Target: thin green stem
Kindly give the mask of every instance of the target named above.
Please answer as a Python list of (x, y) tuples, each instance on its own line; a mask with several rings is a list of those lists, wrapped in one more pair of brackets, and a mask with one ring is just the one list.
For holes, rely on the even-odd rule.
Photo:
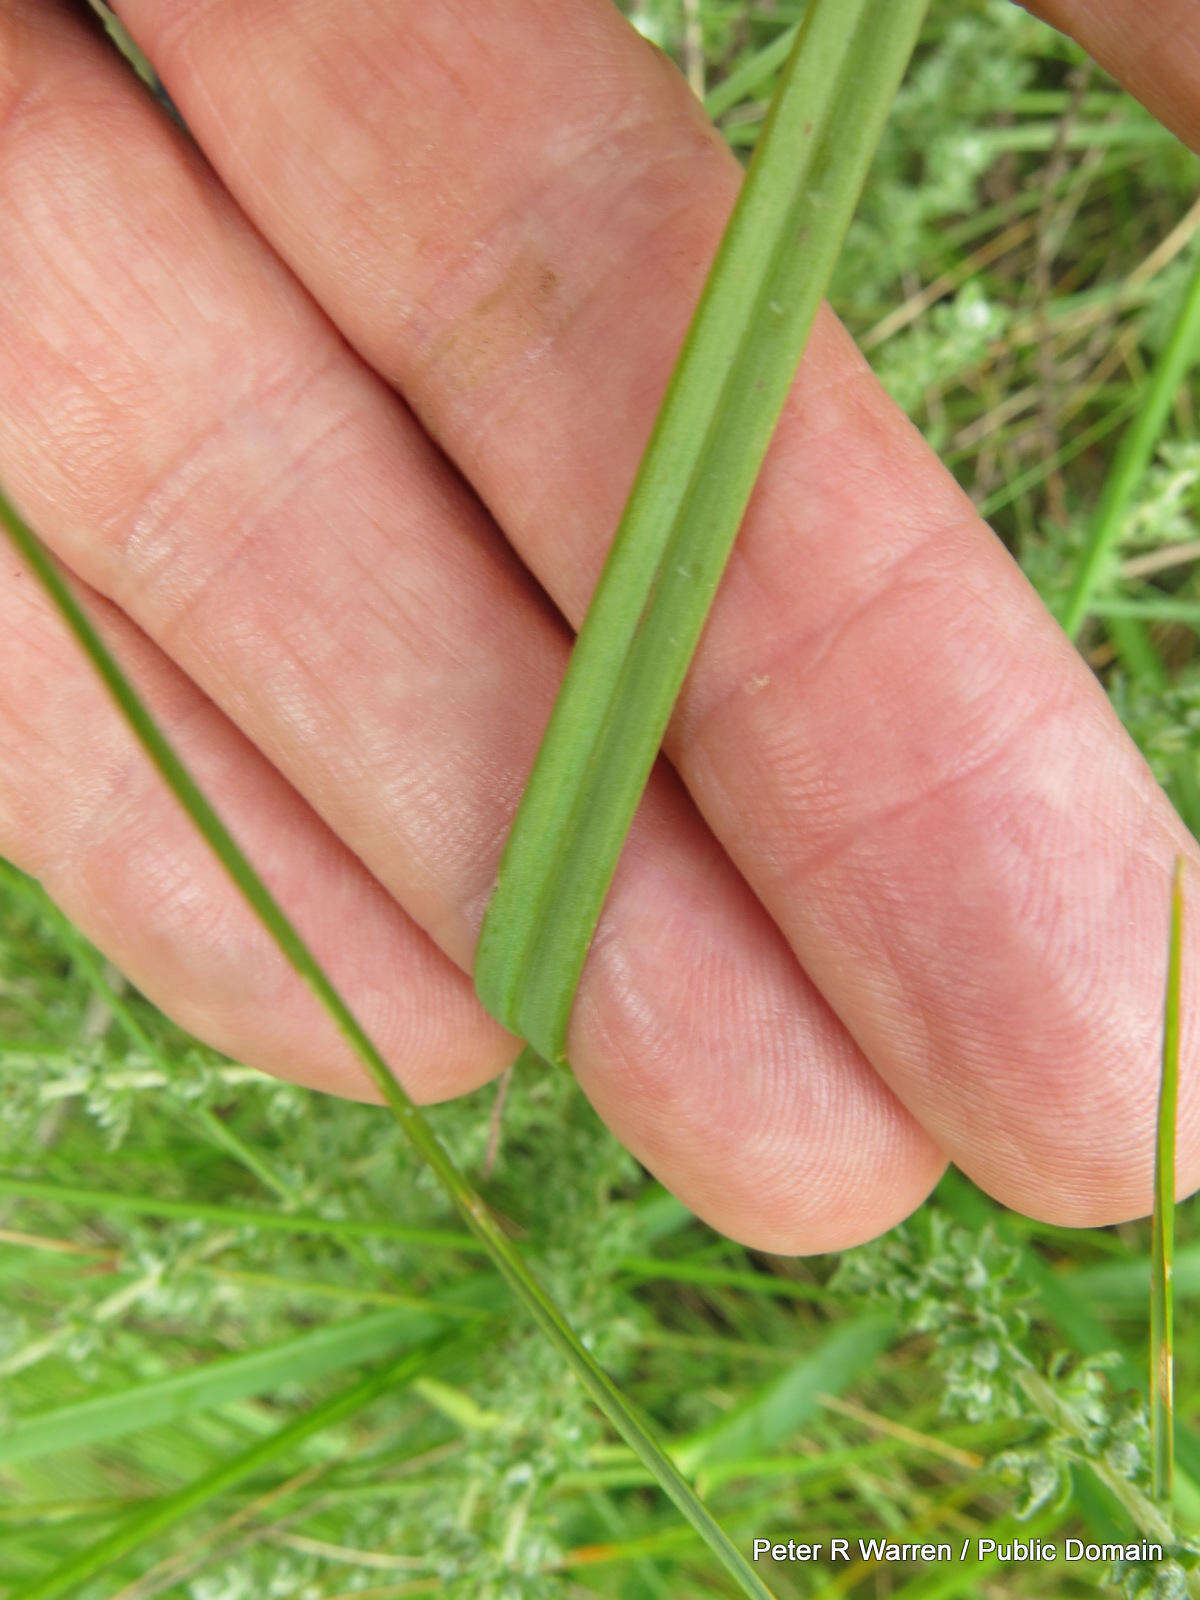
[(213, 1143), (224, 1150), (249, 1170), (263, 1186), (273, 1193), (286, 1205), (292, 1206), (300, 1203), (300, 1196), (294, 1188), (272, 1170), (269, 1165), (207, 1106), (198, 1106), (183, 1114), (190, 1115), (204, 1129)]
[[(989, 519), (1045, 481), (1054, 470), (1066, 465), (1124, 422), (1136, 409), (1136, 400), (1123, 399), (1098, 421), (1074, 436), (1056, 452), (1038, 461), (1034, 466), (1006, 481), (1003, 486), (981, 502), (978, 507), (980, 516)], [(951, 458), (944, 458), (951, 465)]]
[[(1161, 1509), (1107, 1459), (1102, 1452), (1088, 1457), (1087, 1464), (1092, 1473), (1122, 1507), (1141, 1536), (1162, 1544), (1167, 1551), (1178, 1548), (1178, 1535)], [(1070, 1436), (1078, 1436), (1078, 1422), (1062, 1398), (1042, 1375), (1030, 1365), (1017, 1368), (1017, 1380), (1028, 1399), (1045, 1418)], [(1200, 1600), (1200, 1572), (1192, 1571), (1187, 1574), (1187, 1594)]]
[(655, 1477), (656, 1481), (747, 1595), (769, 1600), (770, 1593), (742, 1553), (717, 1524), (651, 1432), (650, 1427), (578, 1339), (566, 1319), (476, 1191), (460, 1173), (420, 1109), (413, 1102), (275, 898), (271, 894), (133, 688), (50, 555), (1, 491), (0, 523), (78, 641), (153, 763), (292, 967), (312, 991), (357, 1056), (415, 1150), (429, 1164), (450, 1199), (550, 1342), (561, 1352), (592, 1399)]
[(1086, 544), (1062, 612), (1062, 626), (1070, 637), (1077, 633), (1109, 575), (1114, 551), (1134, 496), (1153, 457), (1181, 383), (1200, 352), (1200, 261), (1198, 257), (1172, 331), (1149, 379), (1141, 407), (1121, 441), (1099, 501)]
[(549, 1061), (562, 1061), (573, 995), (618, 857), (654, 761), (857, 199), (887, 111), (918, 35), (927, 0), (812, 0), (783, 72), (743, 188), (715, 258), (509, 836), (476, 956), (476, 988), (487, 1009)]
[(1170, 1508), (1174, 1485), (1174, 1355), (1173, 1351), (1175, 1168), (1183, 918), (1184, 859), (1176, 860), (1172, 886), (1168, 966), (1164, 1011), (1161, 1084), (1158, 1108), (1152, 1232), (1150, 1371), (1150, 1400), (1152, 1491), (1155, 1500)]
[(786, 59), (795, 42), (799, 25), (792, 25), (781, 32), (765, 46), (743, 61), (740, 66), (706, 94), (704, 100), (705, 110), (714, 121), (758, 88)]
[(101, 1217), (112, 1211), (158, 1217), (205, 1221), (215, 1225), (348, 1238), (380, 1237), (425, 1248), (445, 1249), (476, 1254), (486, 1253), (484, 1245), (472, 1235), (440, 1229), (412, 1227), (385, 1219), (326, 1218), (318, 1216), (250, 1208), (63, 1184), (0, 1173), (0, 1197), (94, 1210)]

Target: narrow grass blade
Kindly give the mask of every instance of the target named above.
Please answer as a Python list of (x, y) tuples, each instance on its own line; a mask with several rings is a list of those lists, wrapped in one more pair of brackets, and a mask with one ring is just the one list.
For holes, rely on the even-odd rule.
[(1061, 618), (1063, 629), (1073, 638), (1091, 610), (1093, 601), (1103, 586), (1124, 521), (1138, 487), (1154, 455), (1180, 385), (1200, 353), (1200, 260), (1198, 256), (1171, 334), (1151, 374), (1139, 411), (1122, 439), (1105, 484)]
[(167, 1219), (199, 1220), (215, 1225), (266, 1231), (321, 1235), (347, 1239), (380, 1237), (406, 1244), (473, 1254), (486, 1254), (485, 1246), (473, 1235), (449, 1230), (413, 1227), (383, 1219), (345, 1219), (251, 1208), (69, 1185), (0, 1173), (0, 1196), (94, 1211), (101, 1218), (111, 1210)]
[(1121, 596), (1096, 600), (1091, 607), (1093, 614), (1105, 618), (1132, 618), (1149, 621), (1180, 622), (1200, 631), (1200, 603), (1179, 599), (1165, 595), (1152, 595), (1147, 597)]
[(822, 1395), (837, 1394), (876, 1362), (881, 1352), (896, 1335), (895, 1319), (887, 1315), (872, 1315), (834, 1328), (818, 1347), (743, 1401), (737, 1408), (675, 1446), (675, 1458), (689, 1471), (746, 1455), (761, 1454), (780, 1443), (820, 1408)]
[(750, 1270), (641, 1256), (622, 1257), (618, 1264), (623, 1275), (637, 1281), (664, 1281), (734, 1288), (753, 1294), (811, 1302), (828, 1302), (834, 1298), (833, 1292), (821, 1285), (798, 1282), (787, 1278)]
[(291, 965), (315, 995), (359, 1059), (416, 1152), (426, 1160), (448, 1196), (548, 1340), (566, 1360), (593, 1401), (646, 1466), (658, 1484), (746, 1594), (758, 1600), (770, 1600), (770, 1593), (743, 1553), (720, 1528), (654, 1436), (652, 1429), (584, 1346), (483, 1200), (458, 1170), (423, 1113), (410, 1097), (219, 817), (123, 673), (52, 558), (6, 497), (0, 492), (0, 523), (83, 649), (147, 753), (190, 818)]
[[(1058, 1274), (1059, 1278), (1092, 1305), (1101, 1304), (1110, 1312), (1125, 1312), (1145, 1306), (1152, 1275), (1151, 1263), (1144, 1258), (1117, 1260)], [(1175, 1301), (1200, 1298), (1200, 1243), (1194, 1243), (1176, 1251), (1173, 1264), (1172, 1281)]]
[[(1178, 390), (1200, 354), (1200, 256), (1198, 252), (1173, 328), (1149, 378), (1133, 422), (1122, 438), (1099, 501), (1086, 545), (1065, 603), (1062, 620), (1065, 631), (1073, 637), (1089, 614), (1102, 612), (1098, 599), (1107, 585), (1115, 549), (1134, 496), (1152, 460)], [(1163, 691), (1170, 683), (1168, 671), (1145, 627), (1143, 615), (1118, 600), (1103, 607), (1107, 632), (1123, 666), (1132, 677)], [(1176, 760), (1166, 787), (1192, 832), (1200, 831), (1200, 784), (1189, 759)], [(1162, 620), (1189, 620), (1182, 616), (1172, 619), (1160, 610)]]
[[(1075, 435), (1055, 452), (1037, 461), (1033, 466), (1011, 478), (978, 505), (980, 517), (988, 520), (1044, 482), (1053, 471), (1066, 465), (1125, 422), (1137, 409), (1137, 399), (1122, 399), (1094, 424)], [(951, 456), (946, 464), (953, 464)]]
[(1152, 1231), (1150, 1394), (1152, 1493), (1157, 1501), (1170, 1506), (1174, 1484), (1174, 1355), (1173, 1351), (1175, 1168), (1176, 1128), (1179, 1064), (1179, 1032), (1183, 915), (1183, 857), (1176, 860), (1171, 899), (1170, 935), (1163, 1032), (1162, 1069), (1158, 1111)]
[[(488, 1254), (483, 1242), (471, 1234), (444, 1229), (415, 1227), (387, 1219), (329, 1218), (302, 1212), (287, 1212), (67, 1184), (10, 1173), (0, 1173), (0, 1197), (94, 1212), (99, 1220), (113, 1211), (153, 1217), (199, 1221), (220, 1227), (326, 1236), (336, 1239), (385, 1238), (398, 1243), (479, 1256)], [(665, 1278), (743, 1287), (759, 1292), (801, 1299), (826, 1298), (824, 1290), (764, 1274), (727, 1268), (703, 1267), (646, 1256), (628, 1256), (618, 1263), (623, 1271), (636, 1279)], [(671, 1195), (649, 1189), (648, 1198), (640, 1200), (631, 1219), (634, 1241), (649, 1246), (693, 1221), (693, 1214)]]
[(927, 0), (812, 0), (783, 73), (740, 197), (717, 253), (510, 833), (476, 955), (476, 988), (486, 1008), (548, 1060), (561, 1061), (572, 998), (612, 875), (858, 197), (874, 147), (920, 28)]
[(272, 1464), (315, 1433), (349, 1419), (386, 1392), (409, 1381), (427, 1368), (440, 1346), (431, 1343), (408, 1353), (316, 1406), (175, 1493), (133, 1513), (109, 1535), (65, 1561), (45, 1577), (11, 1594), (8, 1600), (57, 1600), (169, 1529), (206, 1504)]
[(705, 95), (704, 106), (709, 116), (715, 120), (756, 90), (786, 59), (795, 42), (798, 31), (798, 24), (785, 29), (765, 46), (750, 57)]
[[(786, 1479), (789, 1486), (846, 1485), (848, 1469), (871, 1464), (885, 1464), (910, 1457), (935, 1456), (976, 1472), (986, 1459), (984, 1455), (956, 1444), (955, 1440), (997, 1447), (1014, 1442), (1020, 1431), (1008, 1423), (978, 1424), (956, 1429), (942, 1429), (937, 1438), (922, 1442), (920, 1436), (889, 1436), (841, 1449), (823, 1449), (817, 1454), (767, 1454), (759, 1456), (730, 1456), (703, 1463), (703, 1476), (713, 1488), (738, 1479)], [(560, 1475), (554, 1486), (557, 1495), (598, 1487), (613, 1489), (647, 1486), (646, 1473), (635, 1466), (615, 1465), (581, 1469)]]
[(11, 1421), (0, 1435), (0, 1465), (121, 1437), (144, 1427), (164, 1424), (222, 1405), (388, 1355), (443, 1331), (441, 1319), (409, 1310), (380, 1312), (334, 1324), (249, 1353), (219, 1358), (167, 1377), (129, 1385), (123, 1389)]

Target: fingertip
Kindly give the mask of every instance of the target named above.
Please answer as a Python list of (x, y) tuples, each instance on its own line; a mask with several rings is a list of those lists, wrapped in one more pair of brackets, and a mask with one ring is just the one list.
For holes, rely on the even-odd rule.
[(743, 944), (730, 911), (724, 923), (710, 914), (715, 874), (689, 874), (646, 851), (636, 866), (627, 858), (610, 903), (608, 926), (593, 945), (572, 1019), (570, 1054), (577, 1076), (597, 1111), (639, 1160), (690, 1209), (716, 1230), (752, 1248), (780, 1255), (804, 1255), (842, 1249), (884, 1232), (921, 1204), (946, 1165), (943, 1153), (876, 1074), (842, 1025), (806, 978), (777, 934), (746, 908)]
[(935, 1188), (947, 1165), (945, 1157), (926, 1140), (899, 1141), (907, 1147), (890, 1152), (873, 1150), (870, 1172), (848, 1174), (840, 1181), (822, 1164), (798, 1160), (791, 1169), (774, 1175), (744, 1169), (743, 1181), (725, 1188), (720, 1194), (700, 1196), (691, 1207), (708, 1225), (751, 1250), (781, 1257), (801, 1257), (847, 1250), (885, 1234), (917, 1210)]

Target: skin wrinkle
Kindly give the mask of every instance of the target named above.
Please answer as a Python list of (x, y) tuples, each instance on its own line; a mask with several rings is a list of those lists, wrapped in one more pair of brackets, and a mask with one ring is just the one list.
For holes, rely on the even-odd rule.
[[(935, 527), (883, 564), (882, 572), (872, 574), (873, 582), (847, 606), (842, 606), (835, 629), (814, 639), (792, 630), (772, 641), (766, 651), (754, 664), (756, 675), (769, 681), (768, 688), (780, 677), (807, 682), (815, 678), (838, 652), (857, 626), (877, 608), (897, 599), (905, 590), (923, 592), (919, 579), (910, 576), (912, 563), (921, 551), (935, 542), (941, 530)], [(708, 675), (716, 681), (710, 686), (706, 677), (701, 690), (694, 690), (677, 712), (671, 728), (671, 745), (687, 743), (690, 760), (692, 746), (719, 745), (722, 721), (745, 708), (746, 665), (736, 671), (718, 670)], [(770, 600), (761, 566), (743, 552), (738, 565), (740, 573), (747, 574), (766, 600)], [(815, 653), (798, 665), (796, 658), (815, 648)]]
[[(234, 542), (227, 558), (233, 563), (253, 548), (258, 528), (281, 514), (317, 468), (336, 469), (345, 456), (327, 448), (349, 435), (357, 419), (332, 393), (330, 407), (320, 404), (327, 379), (335, 377), (339, 351), (319, 345), (313, 360), (296, 361), (294, 350), (241, 377), (231, 390), (221, 392), (219, 405), (202, 407), (200, 427), (191, 424), (177, 447), (145, 477), (134, 500), (127, 501), (105, 523), (106, 581), (115, 589), (142, 595), (148, 586), (173, 588), (171, 609), (165, 609), (155, 626), (168, 626), (176, 608), (198, 605), (213, 573), (201, 574), (196, 589), (179, 588), (179, 564), (187, 544), (178, 540), (164, 542), (171, 526), (185, 522), (189, 500), (197, 490), (210, 490), (233, 477), (229, 469), (230, 455), (248, 455), (272, 466), (269, 486), (256, 480), (252, 506), (248, 499), (229, 509), (224, 536)], [(272, 423), (275, 412), (288, 417), (287, 428)]]
[[(1025, 716), (987, 748), (964, 757), (958, 769), (940, 774), (925, 788), (903, 798), (887, 802), (842, 825), (832, 836), (827, 835), (810, 855), (796, 857), (788, 868), (794, 882), (785, 878), (780, 887), (785, 894), (804, 884), (819, 870), (827, 870), (865, 838), (876, 836), (890, 824), (903, 821), (928, 809), (931, 802), (944, 800), (955, 791), (987, 777), (993, 768), (1012, 761), (1012, 745), (1022, 737), (1030, 725), (1045, 714), (1046, 706), (1034, 704)], [(879, 947), (886, 953), (887, 942)]]
[[(1025, 1168), (1057, 1174), (1062, 1156), (1053, 1106), (1077, 1125), (1076, 1143), (1094, 1154), (1119, 1144), (1123, 1162), (1144, 1149), (1151, 1125), (1153, 1072), (1136, 1074), (1137, 1093), (1129, 1094), (1130, 1058), (1150, 1060), (1153, 1050), (1142, 1058), (1139, 1046), (1150, 1039), (1150, 1028), (1141, 1040), (1124, 1027), (1105, 1027), (1109, 1015), (1121, 1022), (1122, 1001), (1101, 987), (1095, 990), (1098, 1003), (1088, 1004), (1079, 991), (1080, 975), (1072, 969), (1064, 986), (1058, 978), (1066, 959), (1058, 950), (1049, 983), (1057, 985), (1057, 1009), (1048, 1023), (1046, 1005), (1030, 999), (1026, 1046), (1009, 1057), (1006, 1073), (990, 1098), (996, 1109), (983, 1102), (983, 1127), (1009, 1127), (1013, 1133), (1011, 1147), (1025, 1150)], [(987, 952), (961, 951), (962, 1009), (939, 1018), (936, 1033), (948, 1060), (957, 1061), (960, 1079), (989, 1070), (976, 1059), (968, 1023), (980, 1007), (970, 977), (974, 961), (1003, 960), (1010, 952), (993, 941), (990, 924), (983, 917), (977, 933)], [(1091, 1053), (1081, 1073), (1045, 1079), (1045, 1064), (1069, 1053), (1082, 1025), (1104, 1042), (1104, 1048)], [(1003, 1164), (996, 1161), (996, 1140), (990, 1136), (975, 1139), (972, 1154), (962, 1162), (967, 1170), (1004, 1192)], [(897, 908), (882, 892), (876, 896), (878, 940), (884, 942), (894, 927)], [(897, 966), (894, 1006), (903, 1013), (925, 1004), (922, 992), (903, 989), (904, 969)], [(1013, 1117), (1030, 1096), (1036, 1097), (1044, 1115), (1036, 1120)], [(1038, 973), (1036, 957), (1019, 952), (1031, 972)], [(865, 1035), (862, 1042), (869, 1049), (874, 1040)]]
[[(978, 706), (975, 736), (961, 738), (952, 749), (952, 764), (900, 761), (906, 779), (917, 786), (899, 801), (887, 798), (888, 771), (898, 765), (892, 753), (897, 744), (894, 726), (888, 728), (888, 743), (874, 753), (879, 781), (862, 788), (857, 814), (847, 815), (846, 786), (821, 777), (819, 757), (786, 717), (786, 709), (774, 715), (769, 729), (762, 723), (763, 711), (746, 712), (744, 680), (733, 680), (735, 698), (723, 713), (710, 711), (705, 728), (688, 728), (689, 758), (693, 741), (707, 754), (706, 772), (723, 785), (713, 753), (721, 744), (722, 720), (743, 722), (749, 713), (758, 716), (756, 740), (769, 757), (777, 788), (788, 797), (787, 812), (802, 818), (811, 846), (796, 846), (777, 882), (772, 874), (772, 889), (789, 900), (804, 895), (806, 873), (828, 863), (850, 842), (891, 818), (922, 806), (945, 786), (955, 784), (1001, 745), (1016, 742), (1022, 731), (1062, 694), (1061, 681), (1047, 675), (1044, 691), (1049, 699), (1034, 701), (1013, 727), (1010, 707), (1002, 721), (995, 713), (996, 680), (1003, 680), (1003, 661), (969, 691), (972, 704)], [(798, 663), (795, 638), (788, 641), (763, 662), (763, 672), (772, 682), (762, 691), (787, 708), (803, 697), (817, 706), (829, 700), (841, 675), (838, 653), (856, 654), (852, 633), (879, 608), (893, 603), (904, 590), (923, 600), (930, 592), (930, 580), (922, 580), (910, 560), (902, 566), (903, 591), (889, 584), (846, 611), (842, 601), (835, 630), (810, 661), (801, 649)], [(907, 630), (913, 613), (897, 606), (897, 623)], [(918, 548), (936, 554), (936, 539), (922, 541)], [(732, 790), (725, 789), (731, 806), (737, 802)], [(907, 759), (908, 751), (901, 742), (898, 752)], [(829, 690), (822, 680), (833, 680)]]
[[(194, 299), (196, 268), (191, 262), (187, 274), (163, 272), (153, 281), (145, 269), (150, 252), (141, 251), (141, 273), (124, 270), (105, 286), (105, 294), (85, 292), (84, 283), (104, 276), (105, 249), (111, 254), (115, 240), (110, 219), (81, 236), (72, 229), (71, 218), (78, 208), (80, 175), (71, 159), (56, 162), (72, 174), (70, 186), (50, 182), (56, 163), (54, 104), (47, 100), (46, 137), (35, 138), (36, 128), (24, 127), (24, 141), (10, 137), (7, 160), (1, 163), (23, 233), (9, 247), (14, 255), (18, 245), (39, 255), (39, 271), (57, 285), (60, 311), (54, 339), (43, 320), (43, 337), (49, 346), (88, 372), (106, 399), (147, 400), (132, 384), (148, 355), (157, 354), (165, 344), (179, 349), (184, 322), (163, 319), (161, 302), (166, 285), (171, 299), (190, 289), (189, 299)], [(212, 358), (212, 331), (187, 343), (196, 356), (195, 385), (219, 382), (236, 402), (238, 375), (250, 358), (251, 343), (226, 344), (224, 361), (217, 367)], [(49, 145), (48, 158), (23, 164), (20, 152), (31, 143), (40, 151)], [(105, 374), (104, 388), (95, 375), (99, 370)], [(119, 309), (119, 320), (112, 319), (111, 306)], [(258, 373), (250, 371), (242, 379), (247, 382)]]
[[(109, 495), (93, 510), (93, 522), (103, 533), (112, 585), (143, 592), (156, 575), (166, 574), (172, 584), (180, 583), (180, 546), (153, 556), (153, 542), (168, 521), (177, 517), (197, 481), (218, 480), (222, 466), (222, 448), (235, 441), (242, 446), (252, 420), (262, 415), (267, 399), (283, 399), (311, 385), (329, 365), (335, 350), (328, 345), (307, 364), (271, 368), (258, 361), (255, 375), (222, 365), (219, 376), (224, 392), (222, 407), (197, 431), (191, 429), (174, 450), (146, 469), (136, 497)], [(134, 416), (151, 399), (141, 370), (117, 327), (109, 327), (109, 337), (92, 346), (86, 363), (60, 350), (64, 372), (53, 409), (62, 406), (62, 390), (70, 394), (80, 383), (97, 394), (103, 404), (96, 409), (97, 431), (103, 433), (96, 454), (109, 463), (115, 456), (106, 446), (113, 410)], [(98, 378), (97, 367), (107, 376), (116, 351), (130, 354), (131, 370), (117, 386)], [(87, 319), (97, 319), (97, 297), (79, 295), (70, 279), (61, 279), (64, 291), (87, 310)], [(129, 483), (128, 468), (116, 457), (117, 482)], [(280, 434), (269, 441), (274, 449), (287, 442), (288, 435)], [(103, 276), (89, 259), (89, 273), (94, 280)], [(231, 512), (231, 523), (240, 520), (244, 506)], [(26, 366), (34, 366), (37, 348), (33, 345)], [(82, 477), (91, 477), (93, 462), (88, 459)], [(61, 456), (69, 462), (72, 453), (64, 449)], [(208, 456), (213, 458), (207, 473), (203, 470)], [(52, 253), (38, 265), (52, 263)]]
[[(18, 0), (7, 0), (11, 21), (0, 13), (0, 149), (6, 145), (20, 124), (25, 122), (45, 97), (39, 80), (22, 69), (22, 43), (31, 22), (36, 26), (35, 6), (19, 5)], [(10, 15), (16, 5), (16, 16)]]
[[(73, 160), (58, 160), (53, 138), (57, 108), (49, 101), (44, 106), (50, 137), (38, 141), (44, 159), (22, 171), (19, 160), (9, 182), (15, 181), (26, 218), (37, 203), (36, 232), (43, 241), (44, 270), (58, 273), (65, 300), (76, 300), (64, 322), (65, 344), (78, 347), (81, 311), (92, 318), (93, 344), (105, 344), (119, 351), (131, 342), (131, 333), (146, 349), (179, 338), (183, 322), (163, 318), (162, 283), (171, 281), (175, 295), (185, 295), (194, 325), (212, 327), (218, 321), (212, 297), (202, 293), (207, 273), (194, 267), (185, 275), (178, 274), (178, 263), (170, 261), (168, 241), (154, 228), (149, 214), (143, 221), (137, 255), (123, 261), (119, 284), (122, 299), (120, 320), (113, 320), (104, 301), (83, 295), (78, 288), (82, 275), (68, 266), (74, 257), (95, 273), (120, 233), (120, 219), (101, 215), (86, 233), (75, 233), (61, 224), (73, 214), (77, 199), (77, 170)], [(109, 101), (97, 93), (93, 74), (77, 71), (64, 86), (75, 108), (79, 132), (104, 147), (109, 129)], [(209, 341), (196, 338), (192, 343), (200, 356), (208, 355)], [(19, 156), (22, 141), (12, 138), (9, 148)], [(37, 128), (25, 127), (25, 142), (32, 142)], [(218, 375), (227, 382), (230, 376), (228, 365)], [(198, 266), (206, 267), (201, 250)]]
[[(134, 521), (136, 539), (148, 551), (159, 541), (158, 584), (152, 587), (161, 595), (163, 578), (175, 588), (167, 603), (157, 610), (147, 605), (145, 575), (131, 574), (118, 557), (112, 561), (111, 587), (115, 598), (127, 608), (134, 599), (161, 645), (172, 654), (174, 640), (184, 633), (193, 638), (217, 637), (232, 578), (240, 571), (253, 572), (261, 564), (271, 528), (300, 511), (313, 475), (334, 475), (346, 460), (345, 443), (351, 434), (354, 418), (345, 414), (333, 417), (309, 437), (292, 441), (272, 473), (274, 484), (235, 507), (229, 518), (229, 548), (220, 565), (197, 574), (186, 592), (178, 589), (176, 552), (163, 540), (166, 518)], [(307, 631), (301, 637), (282, 641), (289, 647), (292, 666), (316, 687), (320, 687), (322, 661), (313, 661), (313, 639)], [(227, 474), (230, 437), (242, 444), (250, 431), (245, 420), (233, 419), (210, 440), (214, 447), (213, 475)], [(186, 527), (186, 499), (169, 509)], [(206, 608), (216, 610), (211, 629), (204, 626)], [(394, 608), (400, 597), (393, 591), (390, 597)], [(270, 566), (263, 571), (270, 580)]]
[[(1019, 784), (1001, 795), (991, 834), (982, 834), (971, 874), (962, 884), (961, 902), (967, 910), (979, 905), (964, 933), (972, 929), (980, 936), (987, 921), (986, 903), (997, 894), (1005, 896), (1004, 869), (1014, 860), (1013, 829), (1004, 816), (1005, 811), (1019, 819), (1027, 810), (1027, 785)], [(1010, 928), (989, 930), (993, 957), (1000, 958), (1002, 941), (1007, 941), (1031, 972), (1068, 968), (1071, 956), (1062, 939), (1048, 936), (1043, 947), (1025, 936), (1023, 926), (1015, 920)], [(886, 858), (888, 834), (903, 830), (912, 817), (912, 806), (897, 806), (880, 815), (876, 827), (864, 831), (850, 848), (868, 868), (879, 857)], [(956, 1012), (947, 1012), (942, 1028), (970, 1016), (973, 1007), (988, 1000), (986, 965), (967, 966), (957, 980), (963, 987), (963, 1005)], [(892, 910), (895, 926), (903, 927), (904, 909), (913, 910), (910, 892), (892, 902), (887, 889), (882, 889), (875, 902), (879, 911)], [(942, 810), (951, 811), (960, 803), (952, 792), (962, 784), (940, 784), (935, 799)], [(922, 934), (935, 949), (941, 944), (936, 923)], [(979, 782), (984, 766), (964, 777), (966, 783)], [(930, 830), (928, 847), (932, 853), (938, 848), (936, 831)], [(1036, 882), (1024, 874), (1020, 879), (1027, 893)], [(876, 937), (888, 947), (895, 942), (880, 930)], [(944, 947), (945, 959), (957, 959), (956, 948)], [(999, 760), (1007, 759), (1009, 752), (1000, 752)]]

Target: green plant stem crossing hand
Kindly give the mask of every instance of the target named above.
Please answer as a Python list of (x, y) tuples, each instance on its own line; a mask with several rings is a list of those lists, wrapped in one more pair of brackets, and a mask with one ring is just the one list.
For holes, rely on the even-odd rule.
[(772, 1599), (745, 1556), (717, 1524), (653, 1434), (650, 1427), (582, 1343), (483, 1200), (460, 1173), (419, 1107), (414, 1103), (225, 826), (125, 676), (50, 555), (1, 491), (0, 523), (82, 647), (156, 767), (290, 964), (313, 992), (357, 1056), (416, 1151), (430, 1165), (451, 1200), (553, 1346), (564, 1356), (587, 1392), (746, 1595), (758, 1600)]
[(780, 81), (740, 195), (709, 275), (514, 821), (482, 930), (475, 965), (476, 990), (489, 1011), (548, 1060), (563, 1060), (570, 1007), (607, 890), (852, 214), (890, 105), (920, 30), (927, 0), (812, 0)]

